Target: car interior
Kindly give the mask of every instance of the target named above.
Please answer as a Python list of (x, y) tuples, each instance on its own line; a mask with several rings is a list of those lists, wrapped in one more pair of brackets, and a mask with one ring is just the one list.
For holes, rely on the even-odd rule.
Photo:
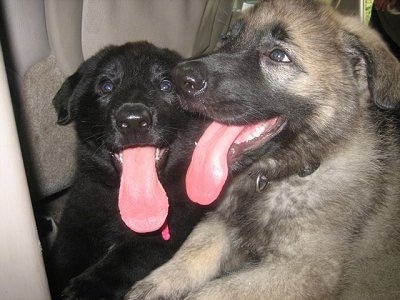
[[(2, 191), (0, 221), (0, 299), (50, 299), (42, 253), (51, 246), (57, 231), (57, 225), (74, 171), (74, 153), (76, 138), (71, 126), (56, 126), (57, 116), (52, 104), (52, 99), (66, 77), (72, 74), (83, 61), (105, 46), (112, 44), (118, 45), (130, 41), (148, 40), (158, 46), (176, 50), (185, 57), (200, 55), (216, 48), (242, 11), (256, 2), (240, 0), (146, 0), (0, 0), (1, 39), (0, 76), (0, 126), (1, 130), (0, 147), (0, 186)], [(356, 0), (323, 0), (329, 4), (346, 13), (359, 16), (362, 21), (369, 22), (368, 8), (372, 1)], [(398, 49), (399, 35), (393, 35), (392, 27), (399, 23), (399, 16), (380, 13), (375, 18), (394, 52)]]

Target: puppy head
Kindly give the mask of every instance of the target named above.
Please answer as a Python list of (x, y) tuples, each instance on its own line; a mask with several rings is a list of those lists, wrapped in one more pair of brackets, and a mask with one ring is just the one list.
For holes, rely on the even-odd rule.
[[(54, 99), (54, 105), (58, 113), (58, 123), (63, 125), (75, 120), (77, 133), (80, 140), (81, 168), (85, 168), (86, 174), (94, 174), (96, 182), (109, 174), (116, 174), (115, 169), (119, 169), (120, 176), (118, 205), (122, 219), (128, 227), (137, 232), (143, 233), (157, 230), (165, 224), (169, 206), (167, 193), (158, 177), (173, 164), (179, 164), (189, 157), (185, 150), (175, 153), (184, 142), (180, 140), (190, 118), (175, 103), (176, 97), (172, 90), (172, 84), (169, 79), (172, 67), (181, 59), (178, 54), (166, 49), (160, 49), (146, 42), (139, 42), (107, 47), (83, 63), (76, 72), (66, 80)], [(169, 238), (168, 228), (164, 226), (163, 237)], [(172, 174), (172, 178), (179, 178), (179, 174)], [(100, 167), (102, 172), (95, 172)], [(111, 167), (113, 161), (116, 168)], [(173, 144), (176, 140), (178, 145)]]
[(319, 162), (325, 157), (352, 138), (353, 133), (364, 117), (366, 108), (375, 104), (388, 109), (399, 107), (400, 98), (399, 79), (400, 74), (399, 63), (389, 52), (381, 40), (367, 28), (359, 23), (353, 28), (355, 20), (343, 19), (332, 9), (316, 2), (303, 0), (270, 0), (261, 2), (242, 19), (225, 45), (212, 54), (182, 62), (173, 70), (173, 79), (178, 89), (182, 106), (186, 109), (207, 115), (216, 121), (215, 125), (203, 135), (207, 141), (203, 147), (197, 147), (196, 152), (205, 151), (200, 157), (211, 157), (209, 171), (199, 170), (193, 167), (193, 173), (201, 174), (201, 178), (214, 178), (204, 185), (211, 186), (215, 180), (216, 195), (225, 182), (228, 171), (239, 171), (262, 160), (271, 177), (288, 175), (299, 172), (302, 168)]
[(58, 114), (58, 124), (63, 125), (75, 121), (79, 138), (85, 143), (91, 143), (97, 146), (101, 145), (107, 147), (109, 151), (116, 151), (132, 144), (161, 144), (173, 137), (171, 128), (179, 127), (174, 123), (186, 120), (184, 114), (176, 109), (175, 98), (170, 81), (170, 69), (182, 58), (176, 53), (166, 49), (160, 49), (146, 42), (138, 42), (117, 46), (110, 46), (100, 51), (95, 55), (84, 62), (75, 73), (68, 77), (54, 98), (53, 103)]

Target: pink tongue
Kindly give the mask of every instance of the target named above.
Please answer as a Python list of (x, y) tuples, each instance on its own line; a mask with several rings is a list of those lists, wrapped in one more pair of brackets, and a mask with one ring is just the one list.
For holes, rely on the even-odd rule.
[(138, 147), (125, 149), (122, 153), (123, 161), (123, 168), (120, 185), (119, 196), (119, 208), (122, 219), (129, 228), (136, 232), (140, 233), (151, 232), (159, 229), (165, 222), (168, 212), (168, 199), (166, 193), (158, 179), (155, 164), (155, 153), (156, 149), (153, 147)]
[(187, 172), (186, 179), (186, 188), (189, 198), (195, 202), (203, 205), (207, 205), (213, 202), (219, 195), (228, 176), (228, 172), (227, 155), (230, 147), (245, 126), (228, 126), (214, 121), (205, 131), (199, 141), (192, 156), (192, 160)]

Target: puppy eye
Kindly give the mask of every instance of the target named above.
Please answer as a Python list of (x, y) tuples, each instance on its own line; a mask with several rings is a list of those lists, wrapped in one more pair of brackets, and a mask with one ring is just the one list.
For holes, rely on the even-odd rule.
[(170, 92), (172, 89), (172, 82), (166, 79), (165, 79), (161, 81), (160, 86), (160, 90), (164, 92)]
[(107, 80), (103, 82), (100, 85), (100, 89), (102, 94), (106, 94), (111, 92), (111, 90), (112, 92), (114, 88), (114, 84), (111, 81)]
[(291, 62), (291, 61), (287, 54), (283, 51), (279, 49), (275, 49), (269, 53), (269, 58), (274, 61), (278, 62), (282, 62), (286, 63)]

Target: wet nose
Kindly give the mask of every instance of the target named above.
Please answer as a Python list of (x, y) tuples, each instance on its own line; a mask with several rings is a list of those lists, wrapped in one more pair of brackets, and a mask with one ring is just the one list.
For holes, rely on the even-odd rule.
[(188, 97), (194, 97), (202, 95), (207, 89), (208, 82), (207, 81), (207, 70), (205, 65), (200, 61), (188, 61), (179, 64), (174, 69), (172, 73), (173, 79), (175, 83), (178, 92)]
[(116, 111), (115, 116), (116, 126), (120, 132), (125, 133), (133, 130), (142, 129), (147, 127), (151, 125), (152, 121), (152, 116), (150, 112), (147, 107), (142, 104), (125, 104)]

